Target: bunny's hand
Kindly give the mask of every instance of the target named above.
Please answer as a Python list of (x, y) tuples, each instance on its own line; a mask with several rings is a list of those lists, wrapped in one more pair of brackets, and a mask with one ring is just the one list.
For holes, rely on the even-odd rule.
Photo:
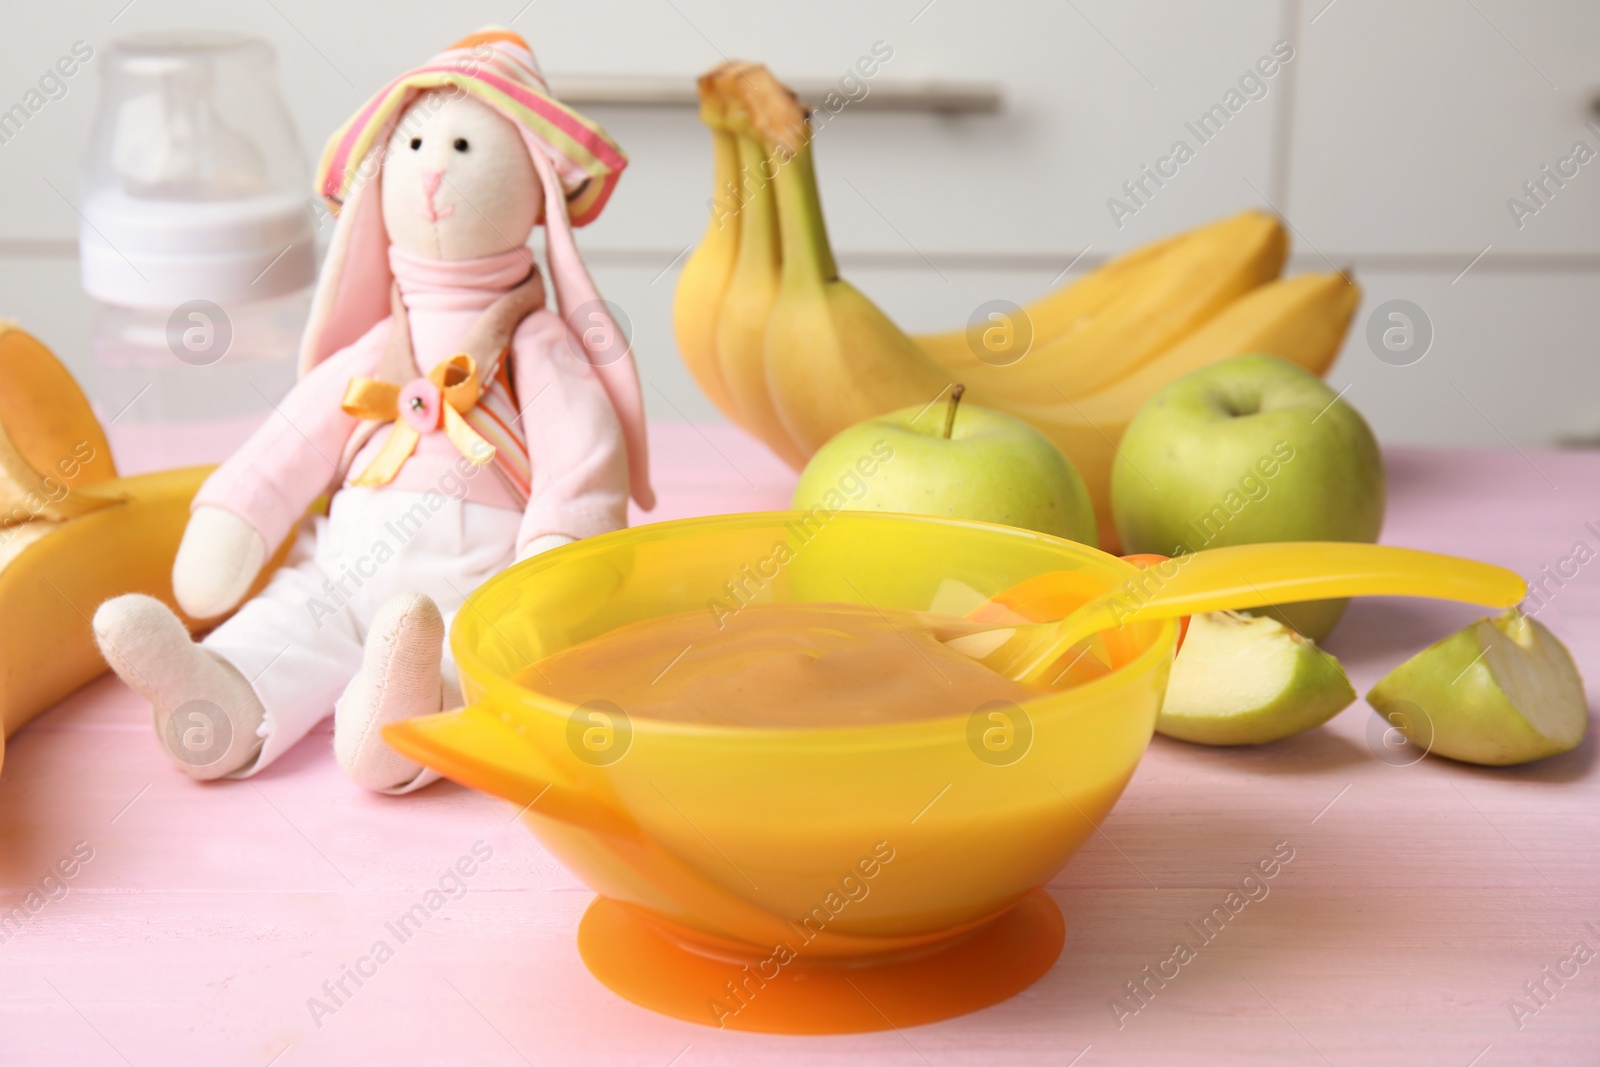
[(260, 533), (245, 520), (222, 508), (202, 505), (196, 508), (191, 516), (176, 555), (173, 571), (173, 588), (175, 597), (183, 611), (196, 619), (208, 619), (222, 615), (238, 605), (250, 588), (265, 562), (268, 549)]

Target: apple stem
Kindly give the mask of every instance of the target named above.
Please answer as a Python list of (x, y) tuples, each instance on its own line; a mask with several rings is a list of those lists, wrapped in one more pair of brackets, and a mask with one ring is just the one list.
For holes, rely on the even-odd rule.
[(964, 394), (965, 388), (964, 384), (957, 383), (952, 388), (943, 428), (943, 437), (948, 440), (951, 436), (958, 406)]

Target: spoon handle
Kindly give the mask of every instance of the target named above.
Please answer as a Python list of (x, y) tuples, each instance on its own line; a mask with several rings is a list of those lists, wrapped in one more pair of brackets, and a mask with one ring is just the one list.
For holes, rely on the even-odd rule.
[(1260, 607), (1278, 603), (1365, 595), (1416, 596), (1509, 607), (1526, 596), (1526, 582), (1514, 572), (1491, 564), (1407, 548), (1346, 542), (1279, 542), (1208, 549), (1151, 567), (1079, 608), (1060, 622), (1031, 627), (1038, 636), (1019, 630), (1015, 641), (1028, 647), (1002, 651), (1016, 667), (1001, 672), (1024, 681), (1038, 681), (1045, 669), (1071, 647), (1095, 633), (1134, 622), (1170, 618), (1202, 612)]

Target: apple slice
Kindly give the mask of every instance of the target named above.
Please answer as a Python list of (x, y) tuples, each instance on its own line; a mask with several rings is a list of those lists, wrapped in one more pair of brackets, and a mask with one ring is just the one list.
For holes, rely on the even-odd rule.
[(1415, 655), (1382, 678), (1368, 694), (1368, 702), (1414, 744), (1427, 751), (1461, 761), (1487, 765), (1509, 765), (1527, 762), (1570, 750), (1583, 741), (1589, 719), (1583, 682), (1567, 649), (1545, 626), (1513, 609), (1493, 618), (1482, 619)]
[(1182, 648), (1174, 662), (1164, 703), (1156, 724), (1156, 731), (1181, 740), (1212, 745), (1263, 744), (1319, 725), (1353, 702), (1356, 695), (1338, 661), (1310, 641), (1274, 618), (1230, 612), (1193, 615)]

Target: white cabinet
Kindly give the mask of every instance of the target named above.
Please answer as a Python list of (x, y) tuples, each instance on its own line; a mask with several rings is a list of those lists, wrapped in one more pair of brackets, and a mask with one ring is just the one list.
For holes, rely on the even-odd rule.
[[(946, 256), (1021, 255), (1065, 264), (1087, 245), (1106, 252), (1230, 209), (1251, 194), (1242, 177), (1267, 185), (1275, 98), (1253, 103), (1171, 183), (1120, 228), (1105, 203), (1185, 135), (1182, 124), (1222, 96), (1279, 35), (1280, 5), (1264, 0), (1202, 8), (1174, 0), (1132, 6), (1105, 1), (968, 3), (963, 0), (831, 0), (783, 9), (713, 0), (679, 0), (675, 7), (611, 1), (576, 7), (541, 2), (526, 16), (549, 70), (699, 72), (726, 56), (760, 58), (782, 78), (816, 81), (838, 77), (881, 40), (894, 54), (869, 84), (940, 79), (998, 83), (1008, 102), (1000, 115), (950, 116), (842, 112), (818, 138), (817, 156), (825, 208), (838, 250), (900, 256), (908, 265)], [(599, 246), (680, 248), (702, 228), (710, 180), (707, 144), (692, 116), (599, 109), (596, 114), (632, 153), (634, 170), (589, 238)], [(597, 39), (582, 30), (591, 9), (623, 28), (623, 36)]]
[[(1505, 448), (1512, 444), (1526, 448), (1575, 437), (1600, 438), (1600, 375), (1589, 309), (1600, 303), (1600, 274), (1588, 272), (1468, 275), (1453, 285), (1451, 273), (1375, 269), (1362, 272), (1363, 297), (1342, 355), (1328, 378), (1367, 417), (1384, 443)], [(1433, 336), (1427, 354), (1408, 366), (1380, 360), (1369, 345), (1366, 326), (1378, 307), (1391, 300), (1407, 300), (1427, 316)], [(1541, 478), (1530, 466), (1529, 478)]]
[[(1329, 256), (1393, 255), (1454, 257), (1457, 271), (1491, 244), (1486, 260), (1560, 254), (1600, 253), (1600, 130), (1589, 107), (1600, 89), (1600, 6), (1586, 0), (1408, 0), (1404, 4), (1367, 0), (1339, 0), (1318, 14), (1326, 0), (1307, 0), (1299, 41), (1302, 58), (1293, 122), (1291, 175), (1286, 211)], [(1595, 156), (1582, 166), (1573, 158), (1579, 141)], [(1537, 214), (1514, 212), (1507, 203), (1515, 198)], [(1526, 189), (1534, 182), (1537, 201)]]
[[(101, 49), (115, 34), (176, 26), (230, 27), (266, 36), (278, 49), (283, 88), (309, 155), (383, 81), (483, 23), (508, 21), (528, 37), (551, 78), (650, 75), (690, 79), (727, 56), (760, 59), (786, 80), (834, 80), (881, 40), (894, 54), (867, 86), (935, 80), (996, 83), (1005, 93), (1000, 113), (956, 116), (845, 110), (817, 139), (825, 211), (844, 271), (910, 329), (953, 328), (983, 299), (1036, 297), (1086, 248), (1080, 267), (1173, 230), (1254, 206), (1282, 208), (1296, 233), (1294, 270), (1353, 264), (1370, 293), (1335, 376), (1387, 440), (1534, 445), (1600, 427), (1581, 324), (1600, 288), (1600, 161), (1563, 165), (1580, 138), (1600, 152), (1600, 132), (1585, 125), (1600, 84), (1600, 9), (1590, 0), (1406, 0), (1140, 0), (820, 0), (784, 6), (713, 0), (550, 0), (419, 5), (400, 12), (375, 0), (176, 0), (18, 6), (0, 40), (0, 110), (11, 107), (77, 39)], [(604, 217), (579, 236), (603, 290), (632, 318), (653, 418), (710, 418), (670, 343), (671, 265), (704, 229), (711, 180), (708, 141), (691, 108), (591, 108), (633, 161)], [(81, 369), (84, 298), (75, 290), (76, 170), (99, 88), (93, 61), (0, 146), (0, 313), (24, 318)], [(1435, 351), (1410, 369), (1384, 366), (1365, 347), (1362, 322), (1384, 293), (1418, 301), (1435, 321)], [(1516, 224), (1506, 203), (1542, 180), (1548, 203)], [(1288, 40), (1293, 58), (1261, 64)], [(1488, 245), (1491, 251), (1456, 284), (1453, 279)], [(1557, 188), (1541, 168), (1570, 171)]]
[[(785, 79), (838, 79), (880, 40), (894, 55), (871, 81), (978, 80), (1001, 85), (1009, 105), (998, 115), (842, 114), (817, 142), (826, 205), (839, 248), (916, 256), (1016, 253), (1048, 257), (1124, 247), (1237, 206), (1252, 195), (1244, 179), (1266, 189), (1275, 111), (1283, 96), (1272, 81), (1179, 174), (1119, 229), (1106, 203), (1186, 137), (1185, 125), (1222, 98), (1282, 34), (1280, 4), (1257, 0), (1208, 7), (1169, 0), (1132, 6), (1106, 0), (965, 2), (961, 0), (827, 0), (784, 7), (701, 0), (641, 5), (637, 0), (546, 0), (526, 7), (516, 20), (550, 75), (676, 75), (689, 80), (726, 56), (759, 58)], [(11, 85), (0, 84), (0, 102), (26, 91), (25, 72), (44, 68), (77, 39), (101, 45), (117, 33), (167, 26), (222, 25), (264, 35), (277, 46), (285, 92), (308, 152), (314, 157), (327, 134), (387, 78), (482, 22), (509, 17), (504, 11), (465, 12), (462, 5), (422, 8), (391, 19), (377, 3), (178, 1), (160, 5), (134, 4), (112, 24), (114, 9), (92, 14), (81, 5), (38, 5), (20, 10), (0, 49)], [(585, 236), (594, 247), (677, 251), (701, 229), (710, 181), (706, 137), (691, 111), (604, 108), (594, 111), (633, 158), (608, 212)], [(97, 74), (92, 62), (71, 82), (69, 94), (35, 114), (14, 143), (0, 145), (0, 239), (74, 238), (77, 215), (42, 179), (73, 197), (77, 159), (93, 110)]]

